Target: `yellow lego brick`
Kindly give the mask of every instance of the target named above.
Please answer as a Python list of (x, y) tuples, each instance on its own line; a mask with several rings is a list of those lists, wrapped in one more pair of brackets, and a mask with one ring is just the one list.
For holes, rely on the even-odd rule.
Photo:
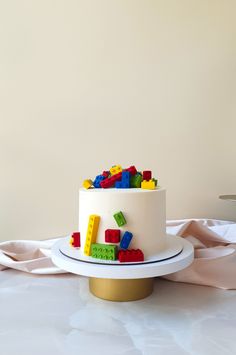
[(88, 227), (87, 231), (85, 244), (84, 249), (84, 254), (88, 256), (92, 255), (91, 254), (91, 245), (95, 243), (96, 243), (97, 234), (100, 220), (100, 216), (96, 215), (90, 215), (89, 218)]
[(110, 172), (112, 175), (116, 174), (120, 172), (122, 172), (122, 167), (120, 165), (116, 165), (112, 167), (111, 166)]
[(93, 183), (92, 180), (88, 179), (86, 180), (84, 180), (83, 185), (83, 187), (86, 189), (90, 189), (88, 188), (92, 187)]
[(155, 181), (149, 180), (150, 181), (143, 180), (141, 183), (141, 188), (144, 189), (149, 189), (151, 190), (156, 188), (155, 183)]
[(71, 236), (69, 243), (72, 247), (73, 245), (73, 238)]

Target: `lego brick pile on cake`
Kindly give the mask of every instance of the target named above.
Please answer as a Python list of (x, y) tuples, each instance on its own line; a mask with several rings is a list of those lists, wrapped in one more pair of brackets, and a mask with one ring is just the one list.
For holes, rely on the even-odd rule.
[(128, 168), (122, 169), (121, 165), (113, 165), (109, 170), (105, 170), (100, 174), (96, 176), (94, 180), (90, 179), (84, 180), (83, 185), (84, 189), (97, 188), (101, 188), (105, 189), (110, 188), (124, 189), (131, 188), (153, 189), (157, 189), (157, 179), (152, 178), (152, 171), (148, 170), (141, 171), (137, 171), (136, 166), (131, 166)]

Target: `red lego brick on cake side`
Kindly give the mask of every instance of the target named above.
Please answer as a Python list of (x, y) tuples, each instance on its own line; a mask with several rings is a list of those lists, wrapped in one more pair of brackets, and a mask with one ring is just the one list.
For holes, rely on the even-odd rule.
[(72, 239), (72, 246), (74, 247), (78, 247), (82, 246), (80, 244), (80, 232), (74, 232), (71, 237)]
[(118, 260), (121, 262), (140, 262), (144, 261), (144, 255), (142, 251), (143, 250), (137, 249), (132, 249), (130, 250), (119, 250), (118, 255)]
[(120, 230), (118, 229), (109, 229), (105, 230), (105, 242), (108, 243), (119, 243), (120, 241)]

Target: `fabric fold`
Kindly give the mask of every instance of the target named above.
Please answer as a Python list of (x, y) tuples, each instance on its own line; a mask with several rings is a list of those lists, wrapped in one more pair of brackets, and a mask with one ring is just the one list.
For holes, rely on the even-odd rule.
[(167, 221), (167, 233), (180, 236), (186, 239), (194, 245), (194, 261), (190, 266), (183, 270), (162, 277), (172, 281), (189, 283), (215, 287), (225, 289), (236, 289), (236, 223), (231, 221), (225, 221), (202, 219), (194, 219), (190, 220)]
[(56, 238), (48, 240), (42, 241), (23, 240), (7, 241), (0, 243), (0, 270), (4, 270), (8, 268), (12, 268), (21, 271), (36, 274), (51, 274), (66, 273), (54, 265), (51, 259), (51, 248), (54, 243), (61, 238)]

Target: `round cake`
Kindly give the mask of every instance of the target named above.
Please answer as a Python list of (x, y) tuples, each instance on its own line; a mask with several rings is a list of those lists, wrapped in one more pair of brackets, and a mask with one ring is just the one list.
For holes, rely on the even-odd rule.
[[(166, 204), (165, 189), (161, 188), (151, 190), (138, 188), (124, 189), (108, 188), (110, 189), (89, 189), (81, 188), (79, 192), (79, 227), (81, 242), (81, 248), (84, 250), (87, 235), (89, 216), (95, 215), (100, 217), (99, 225), (96, 236), (96, 243), (105, 243), (105, 233), (107, 229), (112, 230), (119, 228), (122, 234), (126, 231), (131, 232), (133, 236), (128, 249), (141, 249), (144, 255), (145, 260), (156, 254), (165, 248), (166, 226)], [(126, 221), (126, 224), (118, 227), (114, 215), (121, 211)]]
[(168, 239), (166, 235), (166, 202), (165, 189), (159, 187), (157, 179), (152, 176), (152, 171), (148, 170), (138, 171), (134, 165), (124, 169), (119, 165), (114, 165), (108, 170), (104, 171), (98, 175), (93, 180), (89, 179), (84, 180), (83, 185), (79, 192), (79, 229), (70, 236), (69, 244), (73, 249), (61, 251), (65, 254), (75, 259), (91, 262), (107, 262), (115, 264), (120, 263), (152, 262), (170, 257), (168, 243)]

